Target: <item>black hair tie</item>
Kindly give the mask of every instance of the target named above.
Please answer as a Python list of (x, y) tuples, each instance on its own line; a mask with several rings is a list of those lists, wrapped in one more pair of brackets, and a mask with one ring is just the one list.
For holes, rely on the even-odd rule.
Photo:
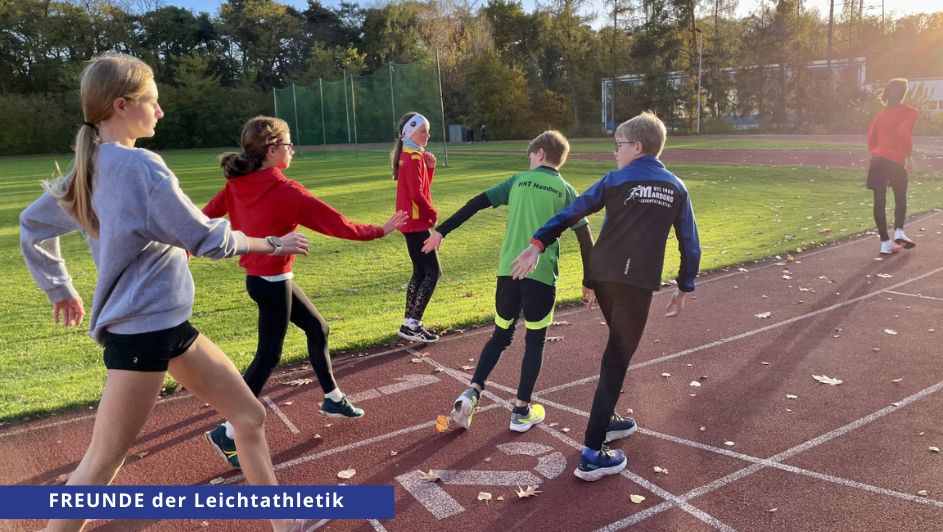
[(98, 127), (94, 124), (89, 122), (83, 122), (83, 125), (92, 128), (96, 135), (100, 135)]

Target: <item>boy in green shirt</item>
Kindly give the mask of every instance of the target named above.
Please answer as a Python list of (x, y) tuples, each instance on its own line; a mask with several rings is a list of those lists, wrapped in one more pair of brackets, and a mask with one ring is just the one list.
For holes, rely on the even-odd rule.
[[(531, 402), (531, 396), (540, 370), (547, 329), (552, 322), (558, 271), (559, 242), (549, 246), (537, 268), (523, 279), (511, 279), (512, 262), (520, 252), (529, 246), (531, 236), (549, 218), (572, 203), (578, 195), (574, 189), (559, 173), (559, 168), (565, 163), (569, 150), (568, 140), (559, 131), (545, 131), (534, 139), (527, 148), (531, 167), (492, 187), (468, 201), (466, 205), (432, 231), (422, 250), (427, 253), (438, 249), (443, 238), (483, 208), (508, 205), (509, 213), (497, 273), (495, 330), (483, 349), (469, 387), (456, 399), (451, 417), (458, 425), (468, 429), (486, 380), (513, 338), (516, 320), (523, 309), (526, 329), (525, 349), (517, 395), (510, 423), (510, 430), (523, 432), (545, 419), (544, 406)], [(585, 219), (581, 219), (572, 226), (578, 239), (585, 272), (593, 244), (592, 235)], [(584, 286), (584, 300), (590, 304), (593, 299), (593, 292)]]

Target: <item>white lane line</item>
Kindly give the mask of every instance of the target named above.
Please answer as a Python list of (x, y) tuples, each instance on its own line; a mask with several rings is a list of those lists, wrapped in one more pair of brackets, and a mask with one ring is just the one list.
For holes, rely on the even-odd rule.
[[(719, 530), (727, 532), (732, 532), (734, 529), (725, 524), (701, 510), (691, 505), (684, 500), (626, 469), (619, 474), (627, 478), (670, 503), (664, 509), (676, 506), (705, 523)], [(582, 450), (582, 444), (559, 431), (550, 428), (540, 423), (537, 428), (558, 439), (578, 452)], [(434, 366), (442, 369), (444, 373), (463, 383), (467, 376), (460, 372), (444, 366), (432, 359), (426, 357), (425, 361)], [(487, 388), (480, 393), (506, 409), (510, 410), (514, 407), (511, 402), (503, 399), (491, 392)], [(490, 386), (507, 390), (506, 387), (493, 384)]]
[[(736, 335), (715, 341), (635, 364), (631, 364), (627, 370), (631, 372), (647, 366), (656, 364), (695, 353), (766, 332), (810, 318), (887, 293), (895, 289), (936, 274), (943, 271), (943, 267), (941, 267), (874, 292), (866, 294), (801, 315)], [(540, 390), (535, 392), (535, 397), (542, 397), (547, 394), (590, 382), (598, 379), (598, 375)]]
[(291, 421), (277, 405), (267, 395), (262, 398), (289, 429), (292, 434), (300, 434), (300, 431)]
[(888, 293), (903, 296), (913, 297), (921, 299), (925, 299), (939, 301), (943, 301), (943, 298), (936, 297), (930, 296), (926, 296), (919, 294), (906, 293), (895, 291), (888, 291)]
[(372, 519), (368, 521), (376, 532), (386, 532), (387, 530), (378, 520)]
[[(852, 488), (922, 504), (943, 508), (943, 501), (926, 498), (820, 473), (781, 463), (791, 457), (857, 429), (933, 393), (943, 389), (943, 380), (891, 405), (780, 453), (768, 459), (760, 459), (747, 455), (640, 428), (640, 433), (752, 463), (753, 465), (694, 489), (679, 497), (683, 502), (711, 492), (766, 468), (773, 468), (806, 476)], [(635, 524), (647, 518), (670, 508), (674, 505), (662, 504), (632, 515), (599, 530), (618, 530)], [(588, 418), (590, 413), (548, 400), (542, 400), (543, 404)], [(552, 429), (540, 427), (549, 433)]]
[[(289, 468), (322, 458), (377, 443), (410, 433), (429, 428), (433, 428), (435, 424), (434, 420), (407, 427), (399, 430), (358, 441), (349, 444), (308, 455), (301, 456), (285, 462), (274, 464), (274, 470), (277, 471)], [(235, 483), (244, 479), (243, 475), (239, 474), (228, 478), (221, 484), (226, 485)], [(497, 404), (493, 404), (478, 409), (478, 412), (486, 411), (501, 406)]]

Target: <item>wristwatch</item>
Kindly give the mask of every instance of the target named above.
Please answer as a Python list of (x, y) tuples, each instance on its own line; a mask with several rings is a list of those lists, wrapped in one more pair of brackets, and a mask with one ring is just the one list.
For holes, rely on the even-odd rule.
[(269, 255), (278, 255), (282, 249), (283, 245), (281, 239), (275, 236), (269, 236), (264, 239), (273, 246), (273, 250)]

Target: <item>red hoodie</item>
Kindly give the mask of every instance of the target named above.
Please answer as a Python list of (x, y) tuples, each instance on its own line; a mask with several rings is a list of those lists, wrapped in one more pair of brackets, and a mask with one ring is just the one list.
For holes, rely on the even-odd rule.
[(431, 184), (436, 169), (426, 167), (427, 152), (403, 147), (398, 164), (396, 206), (396, 211), (405, 211), (408, 215), (407, 222), (398, 229), (402, 232), (416, 232), (426, 230), (434, 226), (437, 220), (437, 210), (432, 206), (431, 191)]
[(917, 110), (910, 106), (904, 105), (886, 106), (880, 113), (875, 116), (870, 125), (867, 138), (870, 153), (895, 162), (903, 166), (907, 157), (912, 154), (912, 138), (914, 126), (917, 119)]
[[(299, 183), (285, 177), (278, 168), (270, 167), (242, 176), (228, 179), (223, 189), (216, 194), (202, 210), (209, 218), (219, 218), (228, 214), (232, 227), (251, 237), (281, 236), (294, 231), (300, 225), (329, 236), (353, 240), (372, 240), (384, 236), (382, 227), (351, 222), (335, 209), (312, 195)], [(250, 276), (274, 276), (290, 272), (295, 256), (275, 256), (260, 254), (241, 255), (240, 264)]]

